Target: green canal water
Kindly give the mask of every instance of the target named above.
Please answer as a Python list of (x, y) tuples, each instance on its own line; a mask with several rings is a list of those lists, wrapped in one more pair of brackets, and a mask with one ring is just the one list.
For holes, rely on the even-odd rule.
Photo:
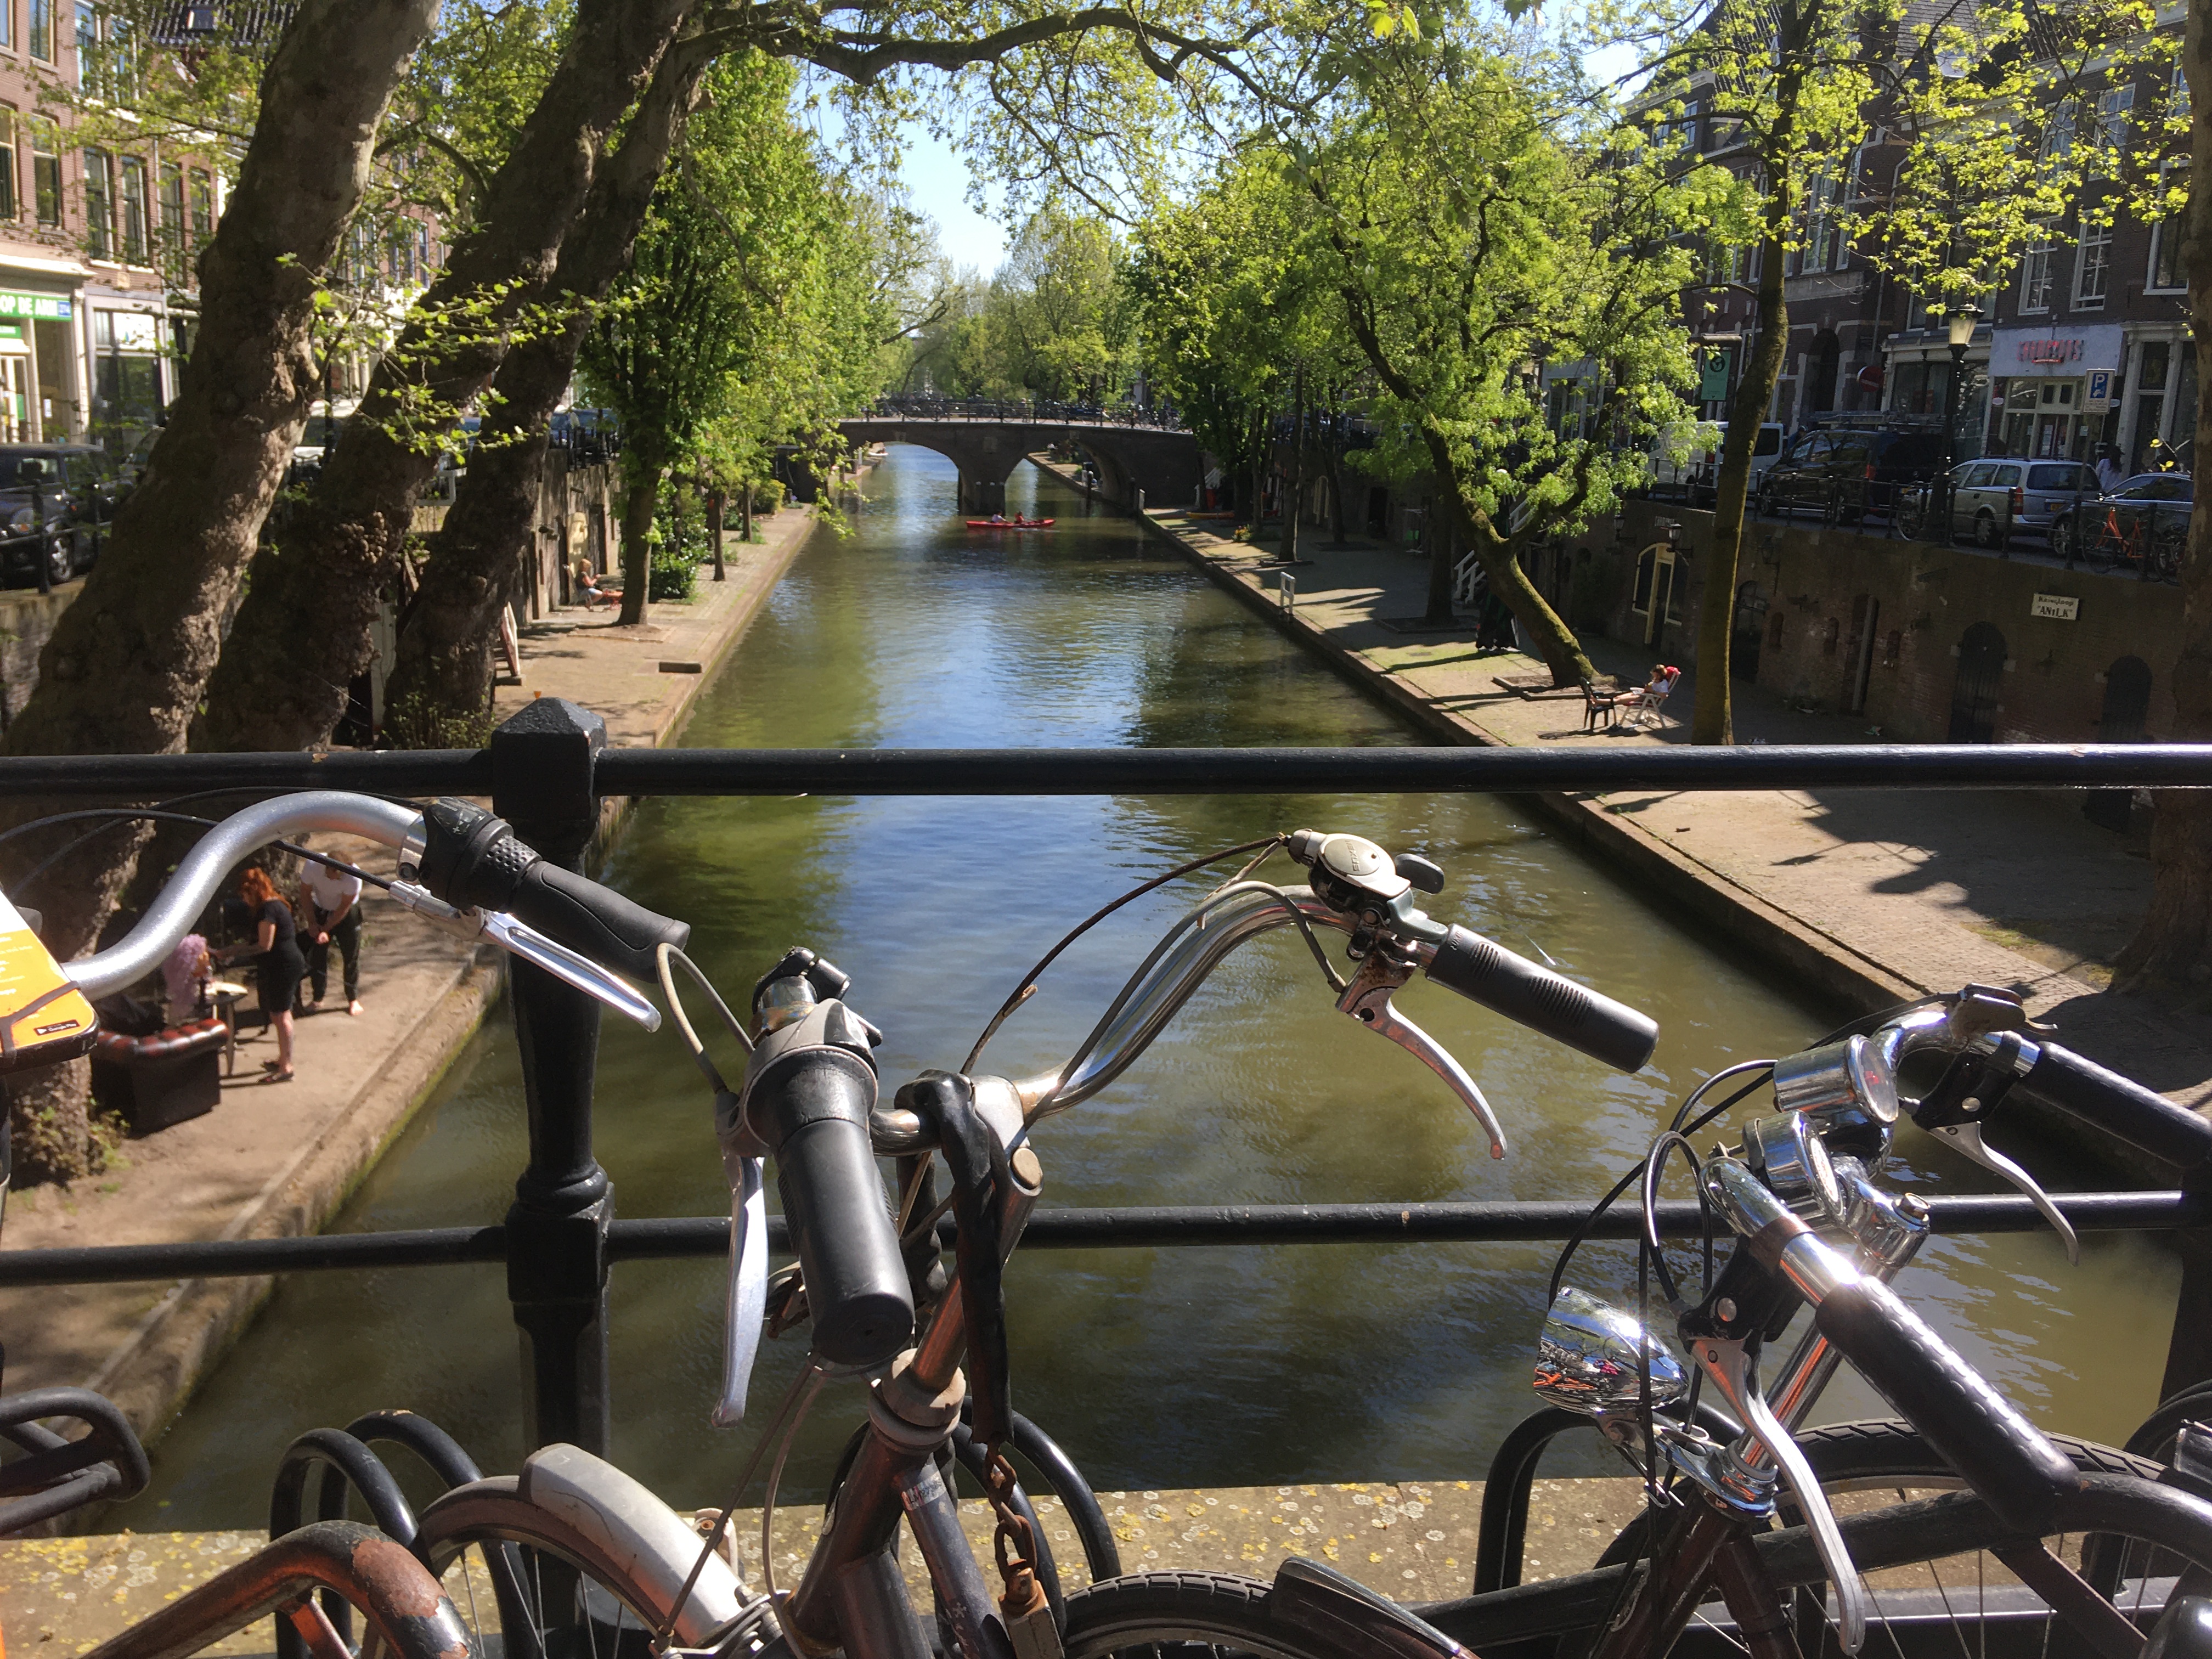
[[(638, 807), (604, 873), (647, 905), (693, 922), (695, 955), (735, 1000), (788, 945), (809, 944), (853, 974), (852, 1002), (884, 1029), (886, 1087), (926, 1066), (955, 1066), (1020, 973), (1073, 923), (1136, 882), (1196, 853), (1300, 825), (1354, 831), (1436, 860), (1449, 885), (1430, 906), (1656, 1015), (1664, 1034), (1654, 1064), (1624, 1079), (1421, 981), (1403, 994), (1406, 1010), (1462, 1058), (1503, 1115), (1514, 1150), (1495, 1164), (1466, 1112), (1414, 1060), (1336, 1013), (1298, 939), (1278, 931), (1233, 957), (1122, 1080), (1039, 1132), (1049, 1205), (1592, 1198), (1636, 1158), (1685, 1091), (1721, 1066), (1802, 1047), (1832, 1022), (1504, 804), (1484, 797), (651, 800)], [(927, 451), (893, 447), (846, 540), (819, 532), (782, 580), (684, 734), (692, 746), (1405, 745), (1418, 735), (1136, 531), (1024, 467), (1008, 507), (1059, 519), (1048, 534), (970, 534), (959, 524), (951, 466)], [(1099, 1488), (1480, 1475), (1500, 1434), (1535, 1404), (1527, 1385), (1552, 1245), (1033, 1251), (1009, 1272), (1016, 1404), (1058, 1436)], [(519, 1358), (496, 1266), (293, 1276), (156, 1449), (152, 1491), (102, 1526), (224, 1528), (262, 1520), (276, 1456), (295, 1434), (380, 1407), (408, 1407), (447, 1426), (493, 1473), (520, 1460)], [(2141, 1242), (2093, 1236), (2076, 1271), (2047, 1236), (1935, 1241), (1899, 1287), (2039, 1420), (2119, 1440), (2151, 1407), (2179, 1270)], [(722, 1265), (699, 1261), (621, 1265), (611, 1287), (616, 1460), (679, 1505), (722, 1502), (750, 1438), (707, 1424), (720, 1372)], [(519, 1066), (503, 1017), (483, 1033), (333, 1226), (353, 1232), (499, 1221), (525, 1157)], [(597, 1143), (623, 1217), (727, 1212), (707, 1097), (671, 1030), (650, 1037), (610, 1018), (599, 1076)], [(992, 1045), (989, 1067), (1019, 1075), (1064, 1059), (1146, 950), (1197, 890), (1185, 884), (1132, 906), (1081, 943)], [(827, 1389), (799, 1438), (786, 1490), (817, 1495), (861, 1408), (857, 1383)], [(1910, 1185), (1960, 1192), (1987, 1184), (1922, 1139), (1901, 1144), (1898, 1171)], [(799, 1337), (765, 1345), (754, 1392), (757, 1422), (803, 1364)], [(1626, 1247), (1589, 1249), (1575, 1279), (1606, 1294), (1633, 1291)], [(1871, 1397), (1839, 1382), (1823, 1416), (1871, 1413)]]

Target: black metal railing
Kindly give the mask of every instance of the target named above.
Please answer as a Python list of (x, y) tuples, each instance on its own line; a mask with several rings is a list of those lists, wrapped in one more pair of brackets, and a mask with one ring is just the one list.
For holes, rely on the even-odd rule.
[(1186, 430), (1182, 416), (1170, 407), (1120, 403), (1108, 404), (1039, 399), (949, 398), (915, 394), (882, 396), (854, 419), (903, 418), (1131, 426), (1175, 431)]
[[(70, 757), (0, 759), (0, 786), (13, 798), (144, 800), (193, 793), (337, 788), (392, 795), (488, 794), (495, 810), (545, 856), (580, 868), (605, 798), (648, 795), (1100, 795), (1167, 793), (1607, 793), (1623, 789), (2212, 787), (2212, 745), (1626, 748), (1566, 753), (1474, 748), (964, 750), (608, 750), (599, 717), (556, 698), (535, 700), (495, 731), (486, 750), (380, 754)], [(615, 1262), (718, 1255), (727, 1249), (726, 1216), (618, 1221), (611, 1186), (592, 1154), (592, 1114), (599, 1005), (538, 969), (510, 963), (508, 1002), (521, 1050), (530, 1158), (503, 1224), (382, 1233), (0, 1252), (0, 1285), (44, 1285), (466, 1263), (502, 1263), (527, 1362), (526, 1436), (532, 1446), (562, 1439), (604, 1453), (610, 1436), (606, 1282)], [(1025, 1248), (1073, 1249), (1565, 1240), (1588, 1219), (1585, 1205), (1499, 1202), (1042, 1210), (1027, 1225)], [(2072, 1194), (2057, 1200), (2080, 1230), (2161, 1231), (2182, 1243), (2185, 1263), (2165, 1390), (2212, 1376), (2212, 1193), (2169, 1190)], [(2027, 1200), (2008, 1194), (1932, 1200), (1938, 1231), (2027, 1231), (2042, 1224)], [(1697, 1231), (1694, 1205), (1662, 1206), (1662, 1224), (1680, 1236)], [(1630, 1237), (1636, 1213), (1626, 1208), (1601, 1218), (1592, 1237)]]

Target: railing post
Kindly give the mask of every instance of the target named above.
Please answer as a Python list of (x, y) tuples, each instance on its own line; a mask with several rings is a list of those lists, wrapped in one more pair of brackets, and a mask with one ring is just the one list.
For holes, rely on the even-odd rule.
[[(521, 1340), (526, 1445), (532, 1449), (562, 1441), (603, 1455), (608, 1448), (610, 1423), (608, 1333), (606, 1322), (607, 1239), (614, 1207), (611, 1182), (593, 1156), (591, 1113), (599, 1020), (598, 1002), (531, 964), (509, 962), (509, 999), (520, 1054), (529, 1136), (529, 1159), (507, 1218), (508, 1293)], [(535, 699), (497, 728), (491, 738), (494, 809), (542, 856), (577, 870), (599, 822), (593, 769), (606, 732), (599, 716), (563, 699)]]

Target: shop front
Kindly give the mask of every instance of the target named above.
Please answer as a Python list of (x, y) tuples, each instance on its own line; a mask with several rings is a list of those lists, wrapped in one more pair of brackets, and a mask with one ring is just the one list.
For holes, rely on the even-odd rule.
[(76, 330), (81, 300), (67, 260), (0, 257), (0, 442), (67, 442), (76, 409)]
[(2063, 329), (2051, 326), (1996, 330), (1991, 352), (1991, 453), (2006, 456), (2093, 460), (2098, 447), (2114, 441), (2119, 416), (2124, 330), (2116, 324)]

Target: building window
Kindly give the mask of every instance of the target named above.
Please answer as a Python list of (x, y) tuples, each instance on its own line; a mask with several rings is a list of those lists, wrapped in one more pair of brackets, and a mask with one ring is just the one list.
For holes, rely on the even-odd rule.
[(2187, 277), (2180, 258), (2188, 195), (2185, 188), (2187, 161), (2184, 158), (2161, 167), (2160, 185), (2166, 210), (2152, 225), (2152, 240), (2147, 287), (2149, 291), (2186, 291)]
[(0, 0), (0, 47), (13, 51), (17, 44), (15, 26), (14, 0)]
[(1844, 238), (1835, 222), (1836, 187), (1832, 176), (1824, 173), (1809, 184), (1807, 195), (1807, 231), (1800, 270), (1805, 272), (1814, 272), (1843, 268), (1848, 260), (1842, 254)]
[(77, 75), (80, 87), (88, 90), (99, 90), (99, 24), (95, 8), (87, 0), (77, 0), (76, 7), (76, 29), (75, 35)]
[(136, 157), (124, 157), (121, 165), (122, 248), (125, 263), (143, 265), (148, 262), (148, 207), (144, 161)]
[(191, 233), (195, 247), (204, 246), (212, 236), (214, 230), (213, 192), (211, 174), (196, 168), (191, 174)]
[(34, 208), (37, 222), (43, 227), (58, 227), (62, 223), (63, 210), (61, 168), (57, 131), (49, 124), (38, 120), (31, 124), (31, 139)]
[(2074, 298), (2075, 309), (2102, 309), (2109, 281), (2112, 230), (2109, 222), (2100, 225), (2083, 224), (2078, 250)]
[[(18, 214), (16, 161), (16, 118), (14, 111), (0, 107), (0, 220), (14, 221)], [(0, 9), (4, 9), (4, 0), (0, 0)]]
[(183, 247), (186, 228), (183, 168), (177, 163), (164, 163), (161, 168), (159, 191), (160, 233), (166, 246), (172, 250)]
[(29, 48), (32, 58), (51, 64), (54, 58), (53, 30), (53, 0), (27, 0)]
[(98, 259), (110, 258), (113, 251), (113, 187), (112, 159), (103, 151), (87, 148), (82, 153), (86, 220), (86, 243), (90, 257)]
[(2049, 310), (2052, 287), (2052, 244), (2047, 236), (2039, 235), (2029, 242), (2023, 258), (2020, 308), (2023, 312), (2041, 312)]
[(2136, 88), (2132, 83), (2108, 89), (2098, 98), (2096, 141), (2100, 155), (2098, 172), (2104, 176), (2114, 176), (2125, 145)]

